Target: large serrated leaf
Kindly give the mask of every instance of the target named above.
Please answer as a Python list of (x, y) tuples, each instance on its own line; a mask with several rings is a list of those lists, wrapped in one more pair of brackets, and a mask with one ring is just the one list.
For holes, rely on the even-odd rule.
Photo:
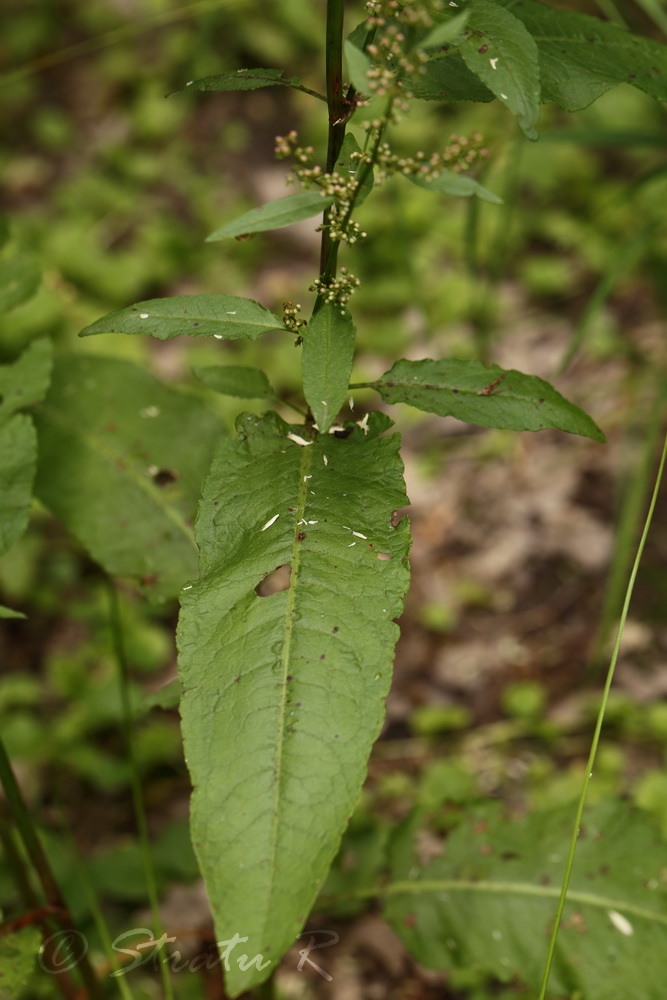
[(543, 99), (553, 101), (569, 111), (576, 111), (589, 105), (610, 87), (623, 82), (631, 84), (660, 100), (667, 100), (667, 46), (652, 40), (636, 36), (615, 24), (583, 14), (566, 12), (532, 0), (498, 0), (501, 4), (522, 22), (538, 43)]
[[(460, 825), (446, 839), (441, 856), (429, 862), (420, 857), (418, 817), (405, 825), (394, 838), (391, 881), (382, 889), (388, 898), (386, 916), (413, 956), (425, 966), (445, 970), (459, 968), (476, 969), (501, 981), (525, 984), (534, 996), (539, 988), (566, 860), (572, 822), (572, 808), (535, 813), (521, 819), (505, 816), (500, 804), (490, 803), (470, 809)], [(648, 820), (621, 803), (607, 802), (584, 817), (550, 983), (549, 998), (578, 996), (590, 1000), (626, 1000), (630, 997), (661, 998), (667, 978), (667, 904), (665, 898), (665, 844)]]
[(42, 400), (46, 394), (49, 385), (52, 363), (52, 343), (44, 338), (31, 343), (13, 364), (0, 366), (0, 424), (18, 411)]
[(309, 322), (303, 333), (303, 350), (302, 363), (304, 394), (320, 431), (324, 434), (329, 430), (345, 400), (352, 368), (355, 340), (355, 329), (349, 312), (332, 303), (325, 303)]
[(22, 995), (22, 990), (35, 968), (36, 958), (40, 950), (41, 936), (39, 930), (33, 927), (28, 927), (0, 940), (0, 1000), (13, 1000)]
[[(372, 415), (367, 436), (357, 427), (345, 440), (320, 434), (312, 444), (294, 444), (287, 433), (305, 434), (270, 414), (241, 419), (239, 439), (222, 444), (205, 485), (195, 532), (200, 550), (200, 581), (184, 589), (178, 635), (185, 753), (193, 780), (192, 835), (215, 916), (218, 941), (243, 936), (243, 952), (270, 962), (272, 967), (241, 969), (233, 952), (225, 986), (232, 997), (264, 980), (301, 928), (334, 855), (340, 836), (360, 792), (371, 746), (381, 727), (402, 600), (408, 584), (409, 529), (405, 520), (393, 528), (391, 512), (406, 502), (397, 436), (376, 437), (388, 424), (382, 414)], [(258, 597), (257, 585), (280, 566), (292, 567), (288, 590)]]
[(451, 359), (433, 360), (428, 359), (420, 361), (398, 360), (391, 369), (372, 384), (386, 402), (401, 402), (441, 416), (452, 416), (463, 421), (485, 427), (534, 431), (553, 428), (603, 441), (605, 437), (593, 420), (578, 407), (567, 400), (548, 383), (537, 376), (526, 375), (514, 370), (505, 370), (495, 365), (487, 366), (478, 361)]
[(8, 551), (23, 534), (28, 524), (37, 459), (37, 438), (33, 422), (28, 415), (18, 414), (0, 426), (0, 556)]
[(161, 340), (167, 340), (182, 335), (208, 337), (219, 339), (255, 339), (265, 333), (283, 326), (282, 321), (254, 300), (234, 296), (210, 294), (181, 295), (163, 299), (147, 300), (108, 314), (80, 332), (81, 337), (105, 333), (116, 333), (149, 335)]
[(527, 137), (537, 139), (534, 127), (540, 116), (540, 72), (536, 42), (523, 23), (508, 10), (486, 0), (473, 0), (465, 34), (465, 39), (459, 46), (459, 51), (467, 66), (514, 114)]
[(334, 197), (324, 195), (318, 191), (307, 191), (270, 202), (256, 209), (251, 210), (240, 217), (216, 230), (207, 237), (207, 243), (233, 237), (238, 237), (285, 227), (321, 213), (333, 203)]
[(36, 490), (38, 496), (66, 525), (110, 574), (140, 578), (151, 596), (162, 598), (174, 595), (196, 571), (197, 555), (191, 526), (202, 482), (222, 430), (222, 422), (197, 399), (169, 389), (132, 363), (108, 358), (71, 356), (57, 360), (50, 392), (35, 416), (39, 437), (39, 463)]

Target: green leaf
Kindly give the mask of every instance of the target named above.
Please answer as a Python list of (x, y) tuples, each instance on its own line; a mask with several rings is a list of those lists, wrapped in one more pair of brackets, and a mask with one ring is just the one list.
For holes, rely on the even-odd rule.
[(265, 373), (261, 370), (254, 367), (229, 365), (217, 366), (195, 366), (192, 370), (194, 375), (202, 382), (215, 391), (222, 394), (240, 398), (274, 398), (275, 394)]
[(346, 398), (352, 366), (355, 342), (355, 329), (349, 313), (338, 305), (326, 302), (319, 311), (315, 313), (303, 331), (303, 348), (302, 363), (304, 394), (321, 433), (328, 432)]
[(494, 95), (466, 65), (458, 52), (451, 50), (444, 57), (431, 60), (424, 68), (424, 73), (409, 79), (409, 89), (417, 99), (451, 102), (470, 101), (477, 103), (488, 103), (494, 99)]
[(0, 312), (5, 312), (23, 303), (33, 296), (40, 284), (41, 276), (39, 269), (31, 258), (24, 255), (18, 255), (6, 260), (0, 260)]
[(36, 927), (27, 927), (0, 940), (0, 1000), (14, 1000), (22, 994), (23, 988), (34, 971), (36, 959), (39, 952), (41, 941), (41, 935)]
[(323, 96), (316, 93), (303, 85), (297, 77), (287, 77), (280, 69), (240, 69), (237, 70), (188, 82), (184, 88), (180, 88), (169, 95), (184, 93), (191, 91), (208, 92), (223, 92), (247, 90), (251, 90), (273, 86), (285, 86), (293, 88), (325, 100)]
[(0, 424), (18, 411), (42, 400), (46, 394), (50, 381), (52, 362), (52, 343), (44, 338), (30, 344), (17, 360), (12, 364), (0, 366)]
[[(419, 824), (415, 818), (400, 830), (393, 845), (392, 879), (382, 890), (389, 898), (385, 915), (414, 958), (424, 966), (444, 970), (471, 968), (506, 983), (513, 980), (525, 985), (530, 996), (538, 994), (548, 943), (548, 935), (554, 918), (571, 833), (572, 811), (568, 806), (519, 818), (506, 815), (499, 803), (468, 809), (460, 825), (447, 837), (440, 857), (426, 863), (417, 846)], [(608, 802), (587, 814), (582, 826), (568, 899), (559, 935), (548, 996), (581, 997), (587, 1000), (625, 1000), (629, 997), (662, 997), (667, 971), (667, 954), (664, 947), (667, 924), (664, 885), (665, 845), (649, 821), (623, 803)]]
[(233, 237), (239, 237), (285, 227), (302, 220), (318, 215), (333, 203), (334, 197), (325, 196), (318, 191), (307, 191), (272, 201), (256, 209), (251, 210), (242, 216), (218, 229), (208, 236), (206, 241), (211, 242)]
[(51, 390), (35, 419), (39, 436), (39, 461), (36, 491), (41, 500), (52, 510), (110, 574), (140, 578), (150, 595), (160, 598), (171, 596), (196, 572), (197, 555), (191, 526), (200, 489), (222, 430), (222, 422), (197, 399), (168, 388), (130, 362), (101, 357), (65, 356), (56, 362)]
[[(28, 617), (23, 613), (19, 612), (0, 605), (0, 619), (25, 619)], [(0, 991), (0, 998), (2, 995)]]
[(34, 426), (30, 417), (24, 414), (18, 414), (0, 427), (0, 556), (8, 551), (24, 533), (28, 524), (37, 460), (37, 438)]
[(469, 9), (464, 11), (435, 25), (419, 43), (419, 48), (423, 49), (436, 48), (455, 43), (459, 40), (467, 24), (470, 14)]
[(533, 139), (538, 138), (534, 126), (540, 116), (540, 72), (536, 42), (523, 23), (508, 10), (486, 0), (473, 0), (465, 38), (458, 48), (467, 66), (514, 114), (527, 137)]
[(482, 200), (495, 204), (503, 204), (502, 199), (470, 177), (444, 169), (434, 176), (428, 177), (418, 174), (399, 174), (416, 186), (437, 193), (443, 193), (458, 197), (468, 197), (475, 195)]
[(400, 360), (372, 385), (388, 403), (401, 402), (441, 416), (451, 416), (474, 425), (515, 430), (536, 430), (554, 428), (592, 438), (597, 441), (605, 441), (604, 435), (592, 420), (578, 407), (566, 400), (547, 382), (536, 376), (526, 375), (514, 370), (505, 370), (495, 365), (487, 366), (478, 361), (450, 359), (428, 360), (417, 361)]
[[(346, 439), (319, 434), (312, 444), (298, 445), (287, 434), (305, 435), (304, 426), (290, 427), (272, 413), (260, 418), (247, 415), (239, 421), (239, 439), (222, 443), (204, 488), (196, 529), (202, 578), (183, 592), (179, 630), (181, 705), (185, 753), (195, 789), (191, 809), (192, 836), (215, 916), (218, 941), (243, 936), (242, 952), (273, 964), (260, 972), (255, 966), (243, 973), (233, 951), (224, 983), (232, 997), (266, 979), (301, 927), (323, 881), (364, 779), (368, 754), (381, 727), (399, 615), (408, 581), (409, 529), (405, 519), (393, 528), (391, 512), (406, 503), (397, 435), (376, 437), (388, 424), (383, 414), (371, 414), (367, 435), (357, 426)], [(260, 598), (255, 589), (274, 569), (291, 566), (288, 589)]]
[(356, 90), (362, 94), (368, 94), (369, 90), (368, 71), (373, 68), (373, 64), (369, 56), (364, 52), (358, 48), (350, 41), (346, 40), (344, 43), (344, 53), (347, 65), (350, 80)]
[(554, 102), (569, 111), (575, 111), (588, 106), (610, 87), (624, 82), (633, 85), (659, 100), (667, 100), (667, 48), (664, 44), (634, 35), (616, 25), (587, 15), (557, 10), (532, 0), (498, 0), (520, 20), (538, 43), (542, 85), (542, 99)]
[[(359, 177), (368, 165), (360, 162), (356, 157), (352, 160), (352, 154), (358, 154), (362, 152), (358, 143), (351, 133), (347, 133), (344, 138), (340, 153), (335, 166), (336, 171), (344, 177), (355, 176), (358, 182)], [(355, 206), (358, 206), (364, 202), (374, 187), (373, 172), (371, 168), (364, 178), (355, 199)]]
[(87, 336), (106, 333), (143, 334), (166, 340), (182, 335), (212, 337), (219, 339), (255, 339), (264, 333), (282, 327), (282, 321), (254, 300), (226, 295), (183, 295), (162, 299), (147, 300), (109, 314), (82, 330), (79, 336)]

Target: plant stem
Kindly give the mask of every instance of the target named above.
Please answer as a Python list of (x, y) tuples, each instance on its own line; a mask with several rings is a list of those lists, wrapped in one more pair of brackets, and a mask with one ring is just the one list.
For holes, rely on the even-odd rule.
[[(110, 621), (114, 651), (118, 668), (125, 742), (130, 767), (132, 795), (148, 895), (155, 931), (161, 940), (166, 938), (159, 908), (157, 887), (151, 853), (146, 815), (144, 807), (140, 780), (132, 736), (132, 711), (129, 693), (129, 671), (124, 647), (119, 602), (116, 590), (112, 582), (107, 580), (110, 599)], [(174, 1000), (171, 978), (165, 959), (160, 962), (160, 968), (165, 1000)]]
[[(326, 172), (333, 172), (345, 135), (346, 119), (342, 77), (343, 27), (344, 19), (344, 0), (327, 0), (326, 27), (326, 91), (329, 121)], [(320, 264), (320, 275), (335, 276), (338, 247), (338, 243), (331, 240), (330, 235), (329, 222), (330, 208), (324, 212), (324, 226), (322, 233)]]
[[(58, 914), (58, 923), (62, 930), (75, 937), (81, 936), (72, 919), (42, 846), (17, 782), (3, 742), (0, 737), (0, 783), (3, 787), (11, 815), (20, 835), (29, 859), (39, 879), (47, 902)], [(90, 997), (100, 997), (99, 982), (86, 954), (77, 962), (82, 979)]]
[(592, 775), (605, 714), (630, 603), (638, 570), (656, 505), (667, 455), (667, 437), (666, 435), (651, 501), (628, 584), (615, 642), (601, 701), (581, 792), (577, 807), (565, 873), (553, 926), (538, 1000), (545, 1000), (557, 940), (567, 896), (588, 788)]

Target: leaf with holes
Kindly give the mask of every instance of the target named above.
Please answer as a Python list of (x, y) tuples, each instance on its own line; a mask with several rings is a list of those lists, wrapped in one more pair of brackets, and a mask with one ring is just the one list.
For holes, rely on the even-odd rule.
[[(440, 845), (429, 835), (430, 857), (425, 857), (419, 817), (415, 816), (398, 831), (391, 849), (391, 879), (381, 890), (387, 901), (385, 915), (414, 958), (423, 965), (441, 970), (474, 969), (504, 983), (515, 981), (536, 996), (539, 988), (565, 866), (572, 826), (572, 807), (533, 813), (522, 818), (507, 815), (500, 804), (489, 803), (467, 810), (459, 825)], [(549, 996), (584, 997), (588, 1000), (625, 1000), (629, 997), (662, 997), (667, 973), (667, 953), (663, 947), (667, 930), (667, 907), (664, 894), (665, 843), (647, 817), (632, 810), (624, 803), (607, 801), (584, 817), (551, 978)]]
[(567, 400), (548, 383), (537, 376), (526, 375), (514, 370), (504, 370), (495, 365), (487, 366), (478, 361), (450, 359), (434, 360), (427, 359), (420, 361), (399, 360), (388, 372), (371, 384), (389, 404), (401, 402), (441, 416), (452, 416), (463, 421), (485, 427), (534, 431), (553, 428), (585, 436), (597, 441), (605, 441), (603, 433), (581, 409)]
[(132, 306), (108, 314), (80, 332), (81, 337), (106, 333), (140, 334), (149, 335), (161, 340), (167, 340), (182, 335), (230, 340), (235, 339), (255, 339), (267, 332), (284, 327), (282, 321), (254, 300), (233, 296), (210, 294), (173, 296), (168, 298), (142, 301)]
[(577, 111), (588, 106), (611, 87), (621, 83), (627, 83), (662, 101), (667, 100), (667, 46), (656, 41), (637, 36), (615, 24), (587, 15), (559, 10), (533, 0), (499, 0), (503, 7), (523, 23), (538, 44), (543, 100), (552, 101), (569, 111)]
[(265, 373), (260, 369), (247, 366), (225, 365), (195, 366), (192, 370), (194, 375), (208, 387), (221, 394), (239, 398), (262, 398), (267, 399), (274, 398), (275, 394)]
[[(247, 415), (239, 420), (239, 438), (221, 443), (203, 491), (196, 528), (200, 557), (200, 580), (184, 589), (178, 634), (184, 746), (194, 789), (191, 811), (192, 836), (215, 916), (218, 941), (242, 935), (247, 956), (262, 956), (267, 967), (242, 969), (232, 954), (225, 984), (232, 997), (266, 979), (300, 930), (329, 867), (364, 780), (369, 751), (381, 727), (403, 597), (408, 585), (409, 530), (406, 520), (392, 527), (391, 513), (406, 503), (397, 435), (378, 437), (392, 423), (382, 414), (372, 414), (366, 432), (355, 426), (345, 439), (320, 434), (309, 444), (304, 425), (290, 426), (271, 413), (261, 418)], [(285, 565), (290, 570), (287, 588), (261, 598), (259, 584)]]
[(335, 303), (326, 303), (313, 317), (303, 331), (303, 353), (302, 358), (304, 394), (320, 431), (325, 434), (333, 423), (346, 398), (353, 361), (355, 338), (355, 330), (350, 314)]
[(533, 139), (538, 138), (534, 127), (540, 116), (540, 75), (537, 46), (535, 40), (521, 21), (508, 10), (486, 0), (472, 0), (470, 16), (465, 31), (466, 38), (459, 46), (459, 51), (466, 65), (514, 114), (527, 137)]
[(278, 229), (320, 214), (333, 203), (334, 197), (324, 195), (317, 191), (307, 191), (270, 202), (245, 214), (215, 231), (207, 237), (207, 243), (233, 237), (238, 238), (256, 233)]
[(139, 578), (152, 598), (170, 597), (196, 572), (197, 560), (192, 524), (201, 487), (222, 429), (222, 422), (197, 399), (161, 385), (155, 378), (127, 361), (99, 357), (65, 356), (56, 362), (51, 389), (35, 418), (39, 437), (39, 459), (36, 494), (65, 524), (109, 574)]

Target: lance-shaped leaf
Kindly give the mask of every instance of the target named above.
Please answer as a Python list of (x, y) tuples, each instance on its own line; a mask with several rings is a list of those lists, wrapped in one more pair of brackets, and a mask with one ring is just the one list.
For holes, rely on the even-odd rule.
[[(401, 829), (393, 842), (392, 879), (382, 890), (389, 899), (386, 916), (413, 956), (424, 966), (445, 970), (458, 968), (475, 969), (506, 983), (512, 980), (527, 986), (529, 995), (537, 995), (561, 886), (572, 825), (572, 807), (539, 812), (520, 819), (503, 815), (502, 806), (492, 803), (472, 809), (446, 840), (441, 855), (428, 862), (418, 848), (419, 823), (413, 820)], [(584, 997), (588, 1000), (624, 1000), (629, 997), (662, 997), (667, 976), (667, 907), (663, 888), (665, 844), (649, 819), (616, 802), (608, 802), (584, 816), (567, 902), (559, 932), (548, 997)]]
[(147, 300), (108, 314), (80, 332), (79, 337), (107, 333), (142, 334), (166, 340), (182, 335), (208, 337), (219, 339), (255, 339), (266, 332), (283, 327), (282, 321), (254, 300), (233, 296), (210, 294), (183, 295), (162, 299)]
[(470, 10), (465, 10), (460, 13), (446, 19), (437, 24), (423, 37), (419, 43), (419, 48), (425, 49), (438, 48), (453, 43), (457, 42), (463, 33), (470, 15)]
[(373, 64), (369, 56), (359, 48), (354, 45), (349, 39), (344, 42), (344, 52), (349, 76), (352, 83), (356, 90), (361, 94), (368, 94), (370, 90), (368, 76), (368, 72), (373, 68)]
[(612, 86), (625, 82), (642, 90), (659, 100), (667, 100), (667, 48), (664, 44), (634, 35), (615, 24), (587, 15), (559, 10), (533, 0), (498, 0), (501, 4), (522, 22), (538, 43), (543, 99), (553, 101), (569, 111), (576, 111), (589, 105)]
[[(196, 529), (201, 579), (183, 590), (179, 633), (182, 723), (186, 757), (194, 786), (191, 813), (192, 836), (215, 917), (218, 942), (241, 936), (243, 945), (230, 953), (226, 987), (232, 997), (266, 979), (302, 926), (335, 853), (342, 832), (361, 790), (370, 748), (381, 727), (402, 600), (408, 583), (409, 528), (405, 520), (392, 528), (391, 512), (406, 503), (397, 436), (377, 437), (392, 422), (373, 413), (366, 434), (356, 426), (345, 440), (322, 434), (308, 445), (303, 425), (292, 429), (272, 413), (262, 418), (246, 415), (239, 423), (239, 439), (221, 444), (204, 488)], [(290, 568), (288, 589), (260, 598), (257, 589), (279, 566)], [(240, 952), (259, 960), (243, 971)]]
[(247, 366), (223, 365), (213, 366), (195, 366), (192, 370), (194, 375), (208, 387), (221, 394), (239, 398), (274, 398), (275, 394), (265, 373), (260, 369)]
[(256, 209), (251, 210), (235, 220), (221, 227), (207, 237), (207, 243), (227, 238), (244, 236), (285, 227), (302, 220), (318, 215), (333, 203), (334, 197), (324, 195), (317, 191), (307, 191), (270, 202)]
[(522, 22), (509, 11), (487, 0), (474, 0), (466, 29), (466, 37), (459, 47), (459, 51), (467, 66), (514, 114), (527, 137), (535, 140), (537, 136), (534, 126), (540, 116), (540, 75), (537, 44)]
[(304, 394), (320, 431), (326, 433), (334, 421), (346, 397), (353, 360), (355, 337), (355, 330), (350, 314), (335, 303), (327, 303), (314, 315), (303, 331), (303, 349), (302, 362)]
[(280, 69), (240, 69), (218, 75), (206, 77), (188, 82), (185, 87), (171, 93), (184, 93), (189, 91), (212, 92), (225, 92), (258, 89), (273, 86), (285, 86), (296, 89), (325, 101), (325, 97), (304, 86), (298, 78), (293, 76), (287, 77)]
[(108, 358), (71, 356), (57, 360), (51, 390), (35, 417), (39, 436), (39, 463), (36, 490), (38, 496), (65, 524), (109, 574), (139, 578), (150, 595), (160, 598), (171, 596), (196, 572), (197, 556), (192, 524), (201, 487), (222, 429), (222, 421), (197, 399), (169, 389), (132, 363)]
[(417, 174), (399, 174), (407, 180), (417, 186), (435, 193), (443, 193), (457, 197), (468, 197), (475, 195), (482, 200), (495, 204), (502, 204), (502, 199), (484, 187), (472, 178), (445, 169), (432, 176), (428, 176)]
[(336, 163), (335, 169), (345, 180), (353, 176), (359, 183), (361, 179), (361, 184), (355, 196), (355, 206), (362, 204), (374, 188), (373, 169), (368, 169), (368, 164), (361, 163), (357, 156), (363, 151), (351, 133), (347, 133), (344, 138), (340, 153)]
[(49, 340), (41, 339), (30, 344), (17, 360), (12, 364), (0, 366), (0, 423), (18, 411), (42, 400), (48, 390), (52, 365), (52, 346)]
[(428, 359), (420, 361), (400, 360), (372, 385), (388, 403), (401, 402), (441, 416), (450, 416), (475, 425), (505, 429), (534, 431), (553, 428), (589, 437), (597, 441), (605, 441), (603, 433), (581, 409), (567, 400), (547, 382), (536, 376), (526, 375), (514, 370), (505, 370), (495, 365), (487, 366), (478, 361), (451, 359), (433, 360)]

